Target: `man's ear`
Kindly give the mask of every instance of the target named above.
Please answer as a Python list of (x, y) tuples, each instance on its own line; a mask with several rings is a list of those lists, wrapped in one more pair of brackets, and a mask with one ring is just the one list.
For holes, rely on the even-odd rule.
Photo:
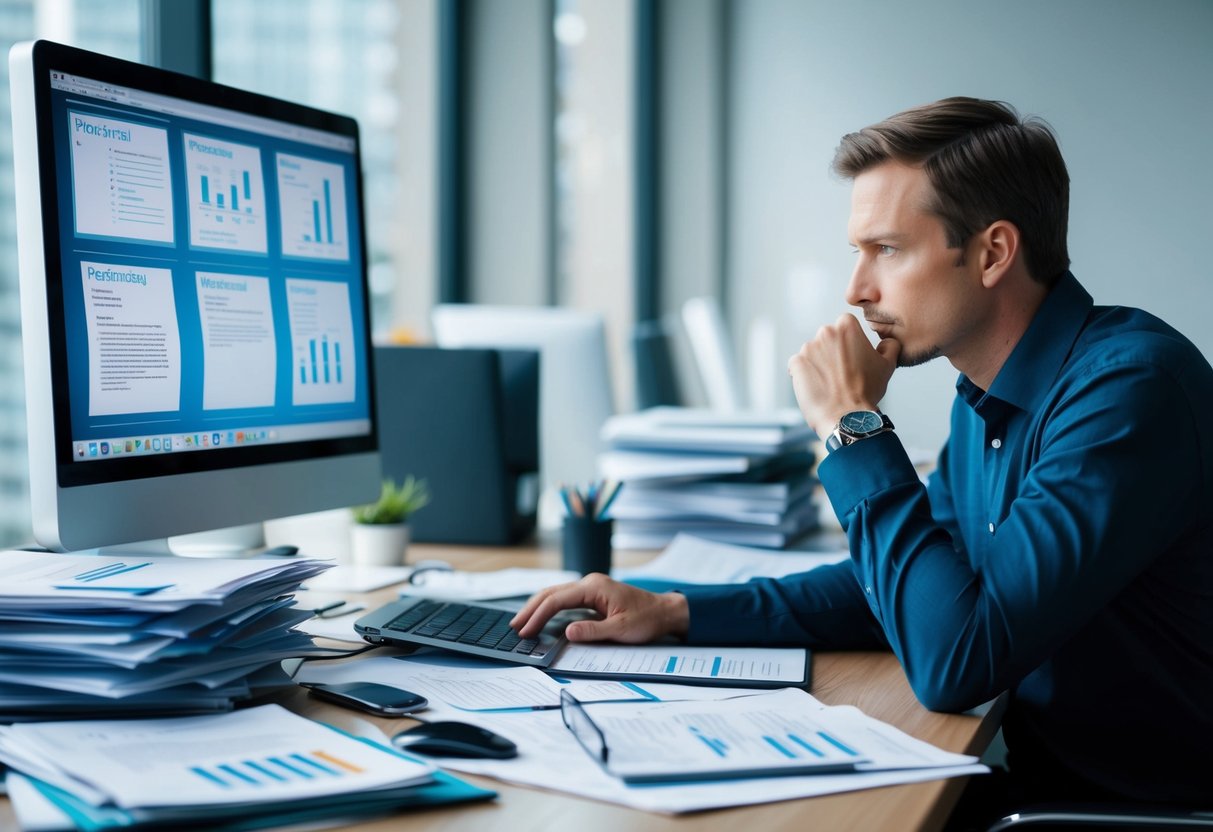
[(975, 235), (976, 254), (977, 262), (980, 268), (982, 283), (987, 288), (992, 288), (997, 285), (1019, 259), (1020, 247), (1020, 232), (1016, 225), (1006, 220), (997, 220), (984, 230)]

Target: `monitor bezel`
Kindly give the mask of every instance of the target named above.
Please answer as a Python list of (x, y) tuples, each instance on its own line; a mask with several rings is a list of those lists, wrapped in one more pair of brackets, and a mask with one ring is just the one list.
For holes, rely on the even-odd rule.
[[(51, 71), (60, 71), (145, 92), (343, 135), (354, 140), (355, 187), (353, 196), (359, 216), (365, 217), (361, 173), (361, 147), (357, 122), (352, 118), (164, 70), (101, 55), (46, 41), (33, 44), (34, 103), (38, 126), (37, 143), (46, 308), (52, 379), (67, 379), (68, 366), (60, 241), (60, 207), (54, 159), (54, 133), (51, 121)], [(155, 454), (138, 457), (77, 461), (73, 455), (69, 396), (66, 384), (52, 385), (55, 460), (58, 486), (64, 488), (154, 477), (222, 470), (373, 451), (378, 447), (374, 384), (368, 384), (368, 434), (359, 436), (215, 449), (199, 452)], [(359, 226), (365, 371), (373, 379), (373, 352), (370, 328), (365, 221)]]

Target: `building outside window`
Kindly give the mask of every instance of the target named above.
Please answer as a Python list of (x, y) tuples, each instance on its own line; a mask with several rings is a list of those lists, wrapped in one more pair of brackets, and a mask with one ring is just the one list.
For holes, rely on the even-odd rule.
[(32, 541), (31, 522), (29, 514), (27, 457), (13, 183), (12, 136), (7, 53), (13, 43), (37, 37), (73, 45), (126, 59), (138, 60), (140, 48), (141, 4), (127, 0), (0, 0), (0, 44), (5, 51), (0, 66), (0, 297), (0, 546), (16, 545)]
[(436, 283), (433, 264), (434, 29), (436, 0), (315, 0), (213, 0), (213, 77), (218, 82), (355, 117), (360, 127), (372, 305), (372, 325), (378, 339), (404, 331), (415, 336), (423, 330)]

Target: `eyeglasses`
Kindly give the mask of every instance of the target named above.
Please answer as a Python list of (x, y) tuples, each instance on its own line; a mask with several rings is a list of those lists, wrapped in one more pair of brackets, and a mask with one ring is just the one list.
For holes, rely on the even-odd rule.
[(606, 769), (608, 768), (608, 749), (604, 733), (589, 715), (580, 701), (567, 690), (560, 690), (560, 707), (562, 719), (566, 727), (574, 736), (586, 752)]

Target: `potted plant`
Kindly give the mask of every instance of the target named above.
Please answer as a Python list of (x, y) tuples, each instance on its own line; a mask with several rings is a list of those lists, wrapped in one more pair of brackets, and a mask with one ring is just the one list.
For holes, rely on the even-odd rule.
[(384, 480), (379, 499), (374, 503), (353, 509), (352, 548), (353, 559), (356, 564), (375, 565), (403, 565), (409, 538), (408, 517), (429, 503), (430, 495), (427, 483), (410, 475), (399, 486), (391, 479)]

